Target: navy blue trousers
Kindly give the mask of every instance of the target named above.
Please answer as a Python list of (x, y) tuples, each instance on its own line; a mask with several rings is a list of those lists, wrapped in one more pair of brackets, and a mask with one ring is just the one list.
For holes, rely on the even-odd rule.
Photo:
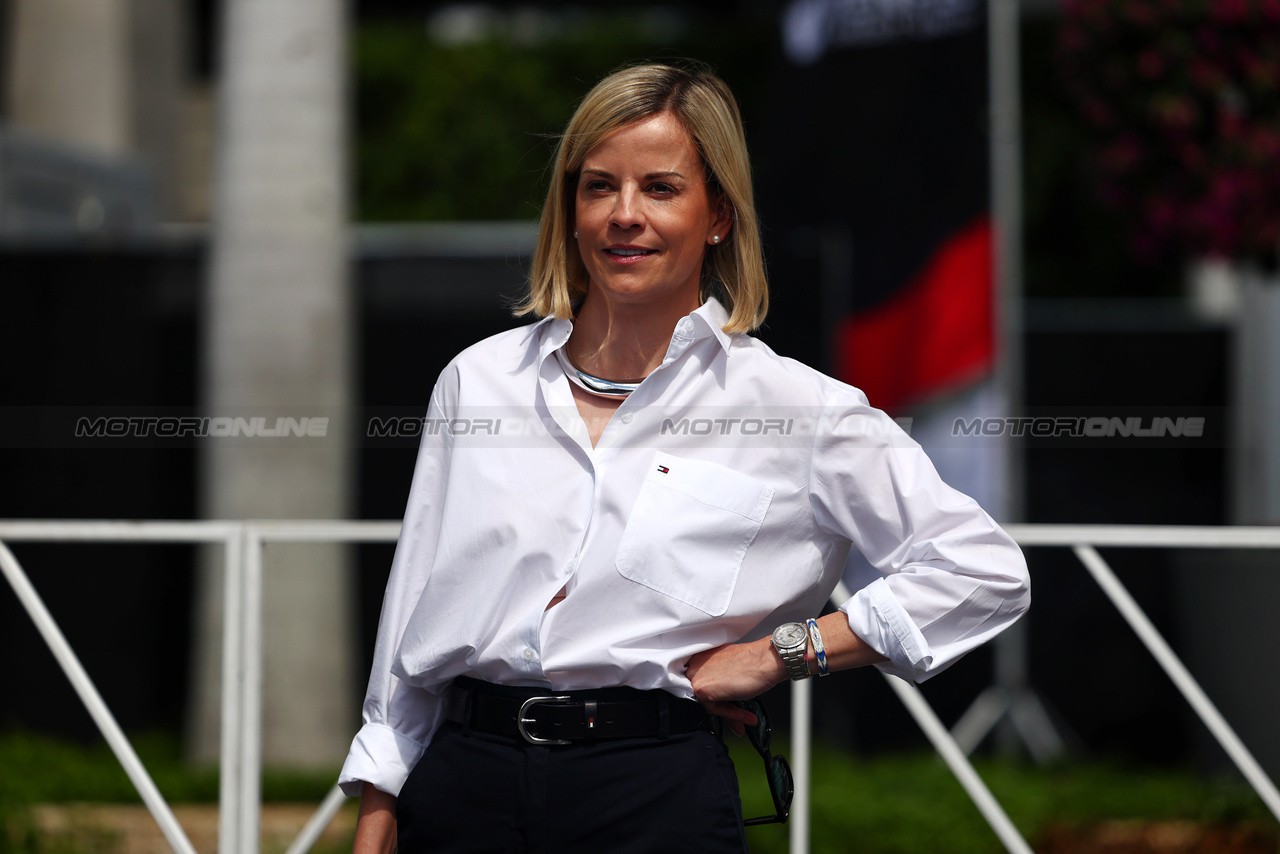
[(679, 854), (746, 854), (737, 776), (722, 740), (708, 730), (674, 735), (664, 738), (637, 738), (545, 746), (470, 731), (445, 721), (408, 778), (397, 800), (399, 854)]

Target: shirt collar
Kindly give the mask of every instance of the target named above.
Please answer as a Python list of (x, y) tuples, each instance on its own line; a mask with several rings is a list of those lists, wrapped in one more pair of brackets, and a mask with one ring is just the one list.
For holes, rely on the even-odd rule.
[(729, 313), (715, 297), (708, 297), (706, 301), (689, 316), (693, 321), (692, 329), (683, 334), (681, 328), (679, 323), (673, 337), (677, 336), (695, 340), (705, 337), (709, 335), (714, 337), (726, 353), (730, 350), (732, 338), (722, 329), (729, 319)]
[[(678, 339), (684, 342), (690, 342), (709, 336), (713, 336), (727, 354), (731, 346), (731, 336), (723, 331), (723, 326), (729, 321), (728, 311), (713, 297), (709, 297), (704, 304), (678, 323), (673, 334), (673, 343)], [(548, 316), (533, 326), (532, 331), (537, 338), (540, 362), (565, 344), (569, 338), (573, 328), (572, 321)]]
[(538, 337), (539, 364), (567, 342), (573, 329), (572, 320), (547, 316), (534, 325), (532, 329), (532, 334)]

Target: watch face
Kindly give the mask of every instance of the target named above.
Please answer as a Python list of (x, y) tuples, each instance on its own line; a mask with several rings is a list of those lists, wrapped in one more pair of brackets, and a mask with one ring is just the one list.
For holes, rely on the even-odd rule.
[(787, 623), (776, 628), (772, 637), (774, 645), (781, 648), (789, 648), (797, 646), (807, 641), (807, 632), (803, 625), (796, 623)]

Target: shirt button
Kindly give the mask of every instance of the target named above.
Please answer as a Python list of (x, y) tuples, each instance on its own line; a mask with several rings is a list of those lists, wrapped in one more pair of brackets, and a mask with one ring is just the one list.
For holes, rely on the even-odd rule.
[(680, 321), (676, 330), (683, 335), (691, 335), (693, 327), (692, 321), (686, 318)]
[(628, 424), (632, 422), (633, 418), (633, 413), (624, 413), (621, 415), (621, 419), (624, 424)]
[(532, 661), (537, 656), (534, 650), (530, 648), (525, 648), (522, 654), (524, 660), (528, 661)]

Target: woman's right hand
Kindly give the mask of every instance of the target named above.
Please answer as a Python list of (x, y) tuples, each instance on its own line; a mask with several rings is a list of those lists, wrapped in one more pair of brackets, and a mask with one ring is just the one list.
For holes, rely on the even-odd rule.
[(397, 847), (396, 797), (376, 788), (372, 784), (365, 782), (362, 787), (359, 813), (353, 850), (353, 854), (392, 854)]
[(786, 674), (780, 658), (772, 649), (767, 639), (746, 643), (728, 644), (695, 654), (686, 664), (686, 673), (694, 692), (694, 697), (711, 714), (720, 716), (735, 734), (742, 735), (747, 727), (756, 724), (755, 715), (736, 705), (733, 701), (751, 699), (785, 680)]

